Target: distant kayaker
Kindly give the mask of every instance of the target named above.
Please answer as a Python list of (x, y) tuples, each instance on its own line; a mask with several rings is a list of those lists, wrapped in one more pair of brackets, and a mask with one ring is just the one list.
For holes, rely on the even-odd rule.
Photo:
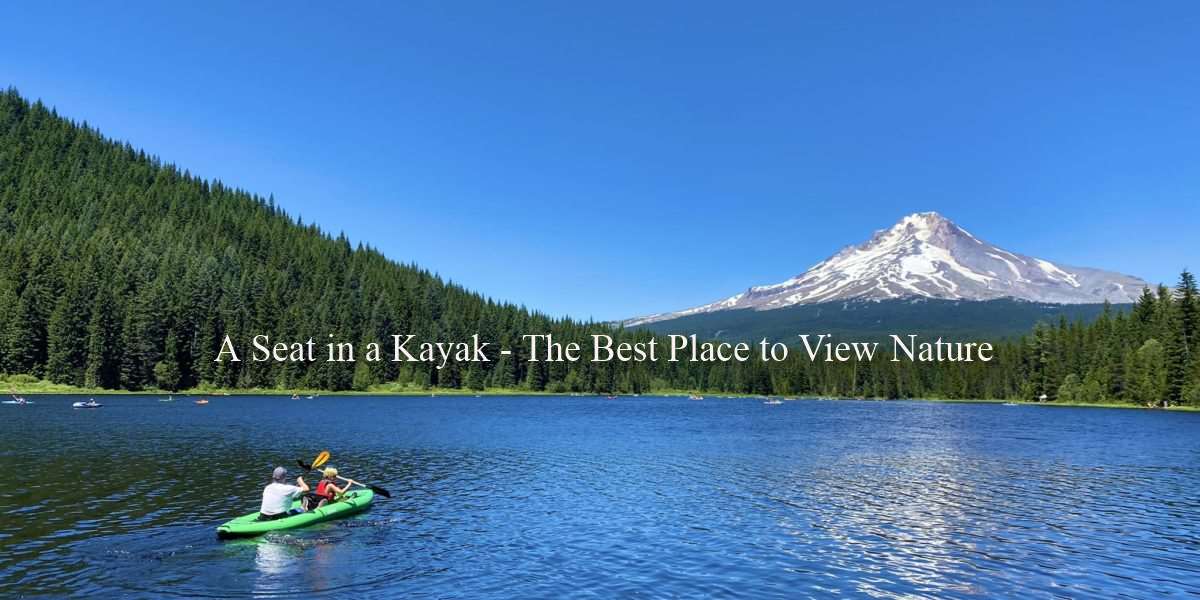
[(337, 468), (329, 467), (322, 470), (323, 477), (317, 485), (315, 491), (306, 495), (304, 499), (305, 510), (314, 510), (330, 502), (334, 501), (346, 492), (349, 485), (342, 487), (336, 486), (338, 475)]
[(280, 466), (274, 469), (272, 476), (272, 482), (265, 487), (260, 511), (259, 520), (272, 520), (289, 516), (294, 500), (302, 494), (308, 492), (310, 489), (302, 475), (296, 479), (297, 485), (293, 485), (284, 483), (287, 476), (287, 471), (284, 467)]

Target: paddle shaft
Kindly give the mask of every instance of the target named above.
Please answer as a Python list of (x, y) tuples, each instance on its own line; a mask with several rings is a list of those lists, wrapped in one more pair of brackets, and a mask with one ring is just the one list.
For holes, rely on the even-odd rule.
[[(367, 484), (362, 483), (351, 479), (339, 476), (335, 476), (335, 478), (345, 482), (352, 485), (356, 485), (377, 492), (381, 492), (382, 488), (373, 485)], [(386, 496), (388, 494), (381, 494)]]
[(352, 485), (357, 485), (365, 488), (370, 487), (365, 484), (361, 483), (354, 480), (339, 476), (335, 476), (335, 478), (345, 482)]
[[(344, 481), (352, 485), (357, 485), (366, 488), (387, 498), (391, 497), (390, 492), (383, 488), (372, 484), (366, 484), (336, 475), (337, 479)], [(298, 459), (297, 463), (307, 472), (311, 472), (317, 469), (318, 465), (316, 460), (313, 464), (306, 463)], [(328, 460), (328, 452), (323, 453), (325, 459)], [(320, 464), (326, 461), (321, 459)]]
[[(353, 485), (357, 485), (365, 488), (370, 487), (366, 484), (361, 483), (354, 480), (339, 476), (335, 476), (335, 478)], [(318, 470), (317, 468), (313, 470)]]

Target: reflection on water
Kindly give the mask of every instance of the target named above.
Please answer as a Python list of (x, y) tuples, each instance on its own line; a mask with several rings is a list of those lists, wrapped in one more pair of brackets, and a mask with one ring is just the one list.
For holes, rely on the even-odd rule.
[[(821, 597), (1157, 596), (1200, 592), (1200, 415), (1133, 411), (902, 403), (800, 401), (766, 408), (757, 400), (538, 398), (325, 398), (302, 402), (269, 398), (218, 398), (207, 406), (114, 396), (98, 411), (71, 411), (71, 397), (48, 397), (29, 407), (5, 406), (0, 428), (0, 596), (19, 594), (150, 597), (201, 595), (224, 597), (353, 594), (357, 597), (560, 597), (566, 595)], [(348, 519), (249, 540), (219, 542), (213, 532), (218, 523), (256, 508), (269, 471), (328, 447), (343, 474), (389, 488), (394, 497)]]
[(255, 562), (261, 581), (277, 578), (301, 560), (301, 552), (285, 544), (269, 539), (247, 541), (255, 546)]

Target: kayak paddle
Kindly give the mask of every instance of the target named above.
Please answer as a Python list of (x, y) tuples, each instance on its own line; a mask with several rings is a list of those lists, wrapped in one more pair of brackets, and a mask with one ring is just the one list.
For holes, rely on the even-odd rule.
[(327, 451), (321, 451), (311, 463), (306, 463), (298, 459), (297, 462), (301, 468), (308, 472), (318, 468), (325, 464), (330, 457), (330, 453)]
[[(328, 451), (322, 451), (312, 463), (306, 463), (301, 460), (296, 460), (300, 467), (307, 471), (315, 470), (326, 462), (330, 456)], [(374, 493), (378, 494), (386, 498), (391, 498), (390, 492), (382, 487), (370, 484), (366, 484), (337, 475), (337, 479), (344, 481), (348, 483), (368, 488)]]
[(339, 476), (336, 478), (351, 484), (368, 488), (374, 493), (378, 494), (386, 498), (391, 498), (391, 495), (389, 491), (381, 487), (370, 484), (366, 484), (350, 479)]

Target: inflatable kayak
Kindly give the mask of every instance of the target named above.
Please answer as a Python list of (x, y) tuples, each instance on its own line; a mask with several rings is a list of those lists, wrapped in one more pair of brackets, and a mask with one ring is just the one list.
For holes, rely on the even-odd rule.
[[(226, 522), (217, 528), (217, 536), (221, 539), (256, 536), (272, 531), (298, 528), (354, 514), (365, 510), (373, 501), (374, 493), (368, 489), (359, 489), (348, 493), (339, 501), (327, 504), (319, 509), (273, 520), (263, 521), (258, 520), (259, 513), (255, 512)], [(302, 504), (298, 500), (293, 503), (293, 509), (298, 510)]]

